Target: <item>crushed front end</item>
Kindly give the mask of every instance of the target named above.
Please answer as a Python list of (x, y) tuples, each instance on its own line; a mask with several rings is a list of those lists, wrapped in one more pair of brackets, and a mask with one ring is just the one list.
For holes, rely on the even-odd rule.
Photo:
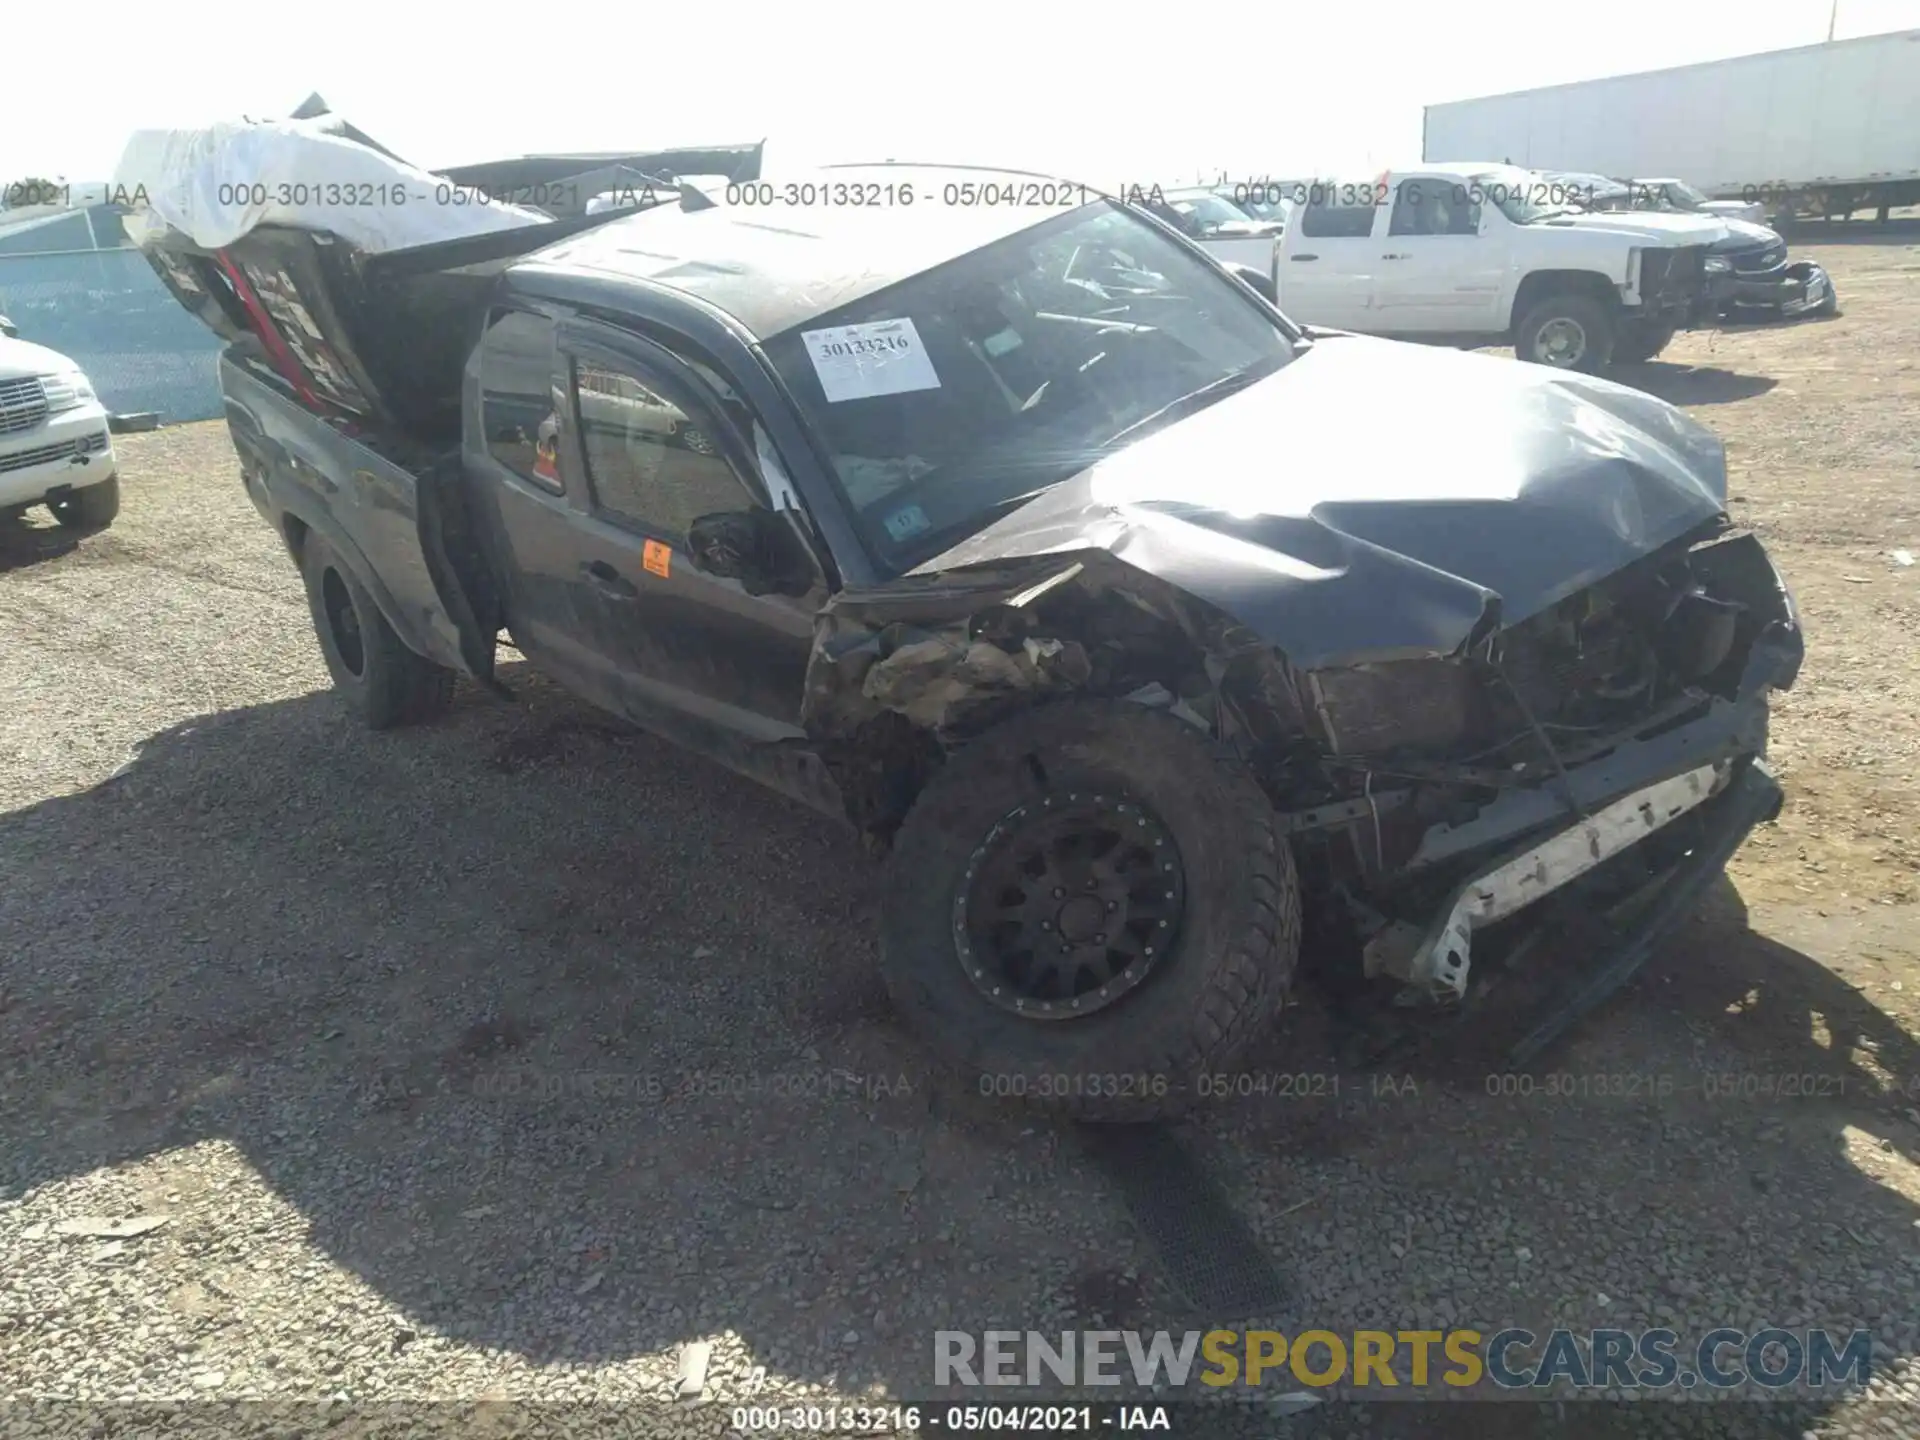
[[(1322, 934), (1351, 947), (1365, 976), (1397, 982), (1402, 1003), (1457, 1005), (1471, 996), (1477, 954), (1507, 948), (1547, 915), (1572, 909), (1613, 936), (1612, 953), (1590, 955), (1559, 1013), (1545, 1017), (1521, 1049), (1535, 1052), (1580, 1012), (1625, 981), (1753, 826), (1777, 813), (1781, 794), (1764, 767), (1769, 693), (1792, 685), (1804, 650), (1792, 599), (1756, 538), (1718, 521), (1516, 624), (1479, 636), (1459, 654), (1291, 673), (1288, 689), (1298, 715), (1281, 719), (1267, 760), (1274, 790), (1289, 797), (1286, 819), (1319, 903)], [(1312, 738), (1288, 745), (1285, 732)]]
[(1698, 325), (1710, 318), (1713, 301), (1713, 283), (1707, 272), (1708, 246), (1692, 245), (1666, 248), (1652, 247), (1641, 250), (1638, 283), (1640, 295), (1639, 317), (1654, 323), (1670, 323), (1685, 327)]

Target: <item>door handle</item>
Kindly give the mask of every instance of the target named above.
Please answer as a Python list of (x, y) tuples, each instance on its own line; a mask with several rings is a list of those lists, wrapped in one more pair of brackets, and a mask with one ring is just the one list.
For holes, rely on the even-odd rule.
[(1402, 260), (1411, 257), (1406, 253), (1396, 253), (1390, 252), (1383, 254), (1381, 258), (1387, 260)]
[(636, 597), (638, 593), (637, 587), (610, 564), (602, 560), (583, 562), (580, 567), (582, 573), (595, 588), (613, 598), (628, 599)]
[(1289, 257), (1291, 261), (1296, 262), (1315, 261), (1319, 258), (1317, 254), (1309, 253), (1304, 254), (1296, 254)]

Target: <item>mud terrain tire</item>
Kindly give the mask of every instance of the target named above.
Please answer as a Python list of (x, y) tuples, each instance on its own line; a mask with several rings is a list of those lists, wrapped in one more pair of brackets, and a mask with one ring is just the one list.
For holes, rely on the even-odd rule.
[(318, 534), (307, 535), (301, 553), (303, 575), (312, 619), (323, 656), (336, 688), (368, 729), (377, 731), (432, 720), (446, 711), (452, 701), (455, 673), (416, 654), (402, 642), (371, 595)]
[[(923, 792), (896, 837), (881, 914), (881, 965), (886, 986), (912, 1028), (979, 1093), (1017, 1099), (1074, 1119), (1122, 1122), (1158, 1120), (1190, 1107), (1279, 1013), (1300, 944), (1300, 894), (1293, 858), (1265, 794), (1240, 760), (1180, 719), (1124, 701), (1067, 701), (1017, 715), (958, 751)], [(978, 981), (961, 958), (988, 955), (976, 928), (988, 904), (973, 893), (980, 873), (993, 874), (998, 845), (1020, 845), (1027, 828), (1091, 796), (1112, 797), (1128, 822), (1172, 845), (1182, 901), (1171, 932), (1176, 937), (1124, 992), (1087, 1013), (1037, 1019), (988, 996), (999, 972)], [(1139, 903), (1124, 893), (1118, 903), (1131, 916)], [(1036, 887), (1035, 914), (1048, 911)]]

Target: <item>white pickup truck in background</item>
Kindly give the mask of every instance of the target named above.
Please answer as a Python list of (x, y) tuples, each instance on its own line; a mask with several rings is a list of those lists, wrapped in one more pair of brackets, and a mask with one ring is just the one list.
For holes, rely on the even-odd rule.
[(1249, 268), (1240, 271), (1295, 321), (1376, 335), (1470, 346), (1510, 343), (1523, 360), (1592, 372), (1613, 361), (1638, 362), (1656, 356), (1676, 332), (1711, 316), (1709, 247), (1727, 234), (1719, 219), (1691, 215), (1583, 213), (1579, 196), (1533, 172), (1495, 164), (1434, 164), (1384, 174), (1370, 181), (1325, 181), (1297, 187), (1291, 219), (1280, 238), (1270, 287)]

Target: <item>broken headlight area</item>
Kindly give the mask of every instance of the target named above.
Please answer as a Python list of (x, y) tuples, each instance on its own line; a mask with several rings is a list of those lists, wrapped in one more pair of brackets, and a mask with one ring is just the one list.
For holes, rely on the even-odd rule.
[(1464, 654), (1315, 671), (1297, 678), (1319, 753), (1309, 766), (1298, 753), (1284, 758), (1287, 816), (1320, 902), (1336, 911), (1367, 975), (1398, 979), (1412, 998), (1452, 1003), (1466, 996), (1474, 931), (1493, 928), (1548, 894), (1566, 891), (1654, 833), (1710, 806), (1765, 749), (1766, 690), (1792, 684), (1800, 643), (1790, 599), (1754, 537), (1718, 528), (1665, 549), (1511, 627), (1478, 638)]

